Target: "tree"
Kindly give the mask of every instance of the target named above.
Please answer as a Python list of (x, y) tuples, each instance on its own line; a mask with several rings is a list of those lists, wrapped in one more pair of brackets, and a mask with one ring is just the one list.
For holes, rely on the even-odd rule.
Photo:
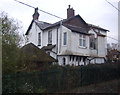
[(4, 12), (0, 13), (0, 22), (2, 23), (1, 28), (2, 32), (1, 30), (2, 34), (2, 70), (3, 74), (6, 73), (12, 73), (16, 71), (17, 61), (20, 44), (20, 39), (21, 39), (18, 33), (20, 28), (19, 24), (14, 19), (7, 17), (9, 16), (5, 13)]

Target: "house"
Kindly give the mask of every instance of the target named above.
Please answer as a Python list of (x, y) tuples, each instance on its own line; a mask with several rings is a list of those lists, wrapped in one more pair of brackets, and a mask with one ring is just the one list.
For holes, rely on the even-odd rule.
[(104, 63), (105, 57), (107, 53), (107, 41), (106, 37), (107, 33), (108, 30), (105, 29), (95, 25), (89, 24), (84, 21), (80, 15), (75, 15), (75, 10), (69, 6), (67, 10), (67, 19), (64, 19), (53, 24), (41, 21), (38, 20), (39, 17), (38, 8), (35, 9), (35, 13), (33, 15), (33, 19), (25, 35), (26, 35), (27, 39), (26, 43), (32, 43), (43, 50), (51, 56), (56, 59), (57, 59), (59, 64), (62, 65), (72, 65), (76, 66), (81, 65), (86, 65), (90, 63)]

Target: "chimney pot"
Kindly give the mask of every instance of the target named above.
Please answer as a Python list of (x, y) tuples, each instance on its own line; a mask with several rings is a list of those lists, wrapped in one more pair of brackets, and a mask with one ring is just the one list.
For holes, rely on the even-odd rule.
[(69, 7), (70, 9), (70, 4)]
[(38, 20), (39, 17), (38, 8), (39, 7), (35, 8), (35, 11), (33, 15), (33, 20)]

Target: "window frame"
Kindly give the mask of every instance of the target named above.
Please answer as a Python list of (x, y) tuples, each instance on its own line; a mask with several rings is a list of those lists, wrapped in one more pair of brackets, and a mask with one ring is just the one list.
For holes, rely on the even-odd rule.
[(86, 47), (86, 35), (80, 34), (79, 35), (79, 47), (87, 48)]
[(49, 31), (48, 32), (48, 44), (52, 44), (52, 30), (51, 30)]
[(67, 44), (67, 32), (64, 32), (63, 35), (63, 46), (66, 46)]

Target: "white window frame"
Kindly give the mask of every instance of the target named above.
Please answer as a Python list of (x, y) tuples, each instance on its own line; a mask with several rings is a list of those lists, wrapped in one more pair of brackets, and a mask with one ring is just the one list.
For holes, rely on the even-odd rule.
[(48, 44), (52, 44), (52, 30), (51, 30), (49, 31), (48, 32)]
[(87, 48), (86, 47), (86, 35), (80, 34), (79, 35), (79, 47)]
[[(63, 35), (63, 45), (66, 46), (67, 44), (67, 32), (64, 32)], [(66, 37), (65, 35), (66, 33)]]

